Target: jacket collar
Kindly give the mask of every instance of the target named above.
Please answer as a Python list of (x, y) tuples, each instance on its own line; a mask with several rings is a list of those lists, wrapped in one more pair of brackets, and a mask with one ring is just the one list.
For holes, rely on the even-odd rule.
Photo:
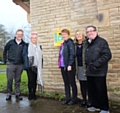
[(99, 36), (98, 35), (94, 38), (96, 39), (93, 39), (90, 43), (89, 41), (89, 37), (87, 40), (88, 44), (93, 44), (95, 41)]
[[(24, 44), (25, 43), (22, 39), (19, 45)], [(14, 41), (17, 45), (16, 38), (16, 36), (14, 39)]]
[(63, 42), (74, 41), (70, 38), (67, 38), (69, 39)]

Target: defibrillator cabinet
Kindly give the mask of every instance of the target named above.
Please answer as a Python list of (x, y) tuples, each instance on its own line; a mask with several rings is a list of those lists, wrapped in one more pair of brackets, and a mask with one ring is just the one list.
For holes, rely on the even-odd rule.
[[(63, 44), (63, 39), (61, 35), (61, 30), (56, 30), (53, 32), (54, 42), (54, 46), (61, 46), (62, 42)], [(70, 39), (70, 36), (69, 37)]]

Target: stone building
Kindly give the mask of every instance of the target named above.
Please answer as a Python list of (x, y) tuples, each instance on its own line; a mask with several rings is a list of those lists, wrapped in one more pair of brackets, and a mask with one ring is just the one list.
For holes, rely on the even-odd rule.
[(31, 24), (32, 28), (32, 31), (37, 31), (39, 34), (39, 41), (43, 48), (44, 64), (43, 72), (44, 84), (44, 90), (49, 93), (52, 92), (59, 93), (63, 93), (63, 83), (60, 72), (57, 65), (59, 47), (54, 47), (53, 32), (55, 30), (60, 30), (64, 28), (67, 28), (71, 30), (71, 35), (74, 36), (74, 32), (78, 29), (84, 31), (86, 26), (90, 25), (94, 25), (98, 28), (99, 34), (100, 36), (105, 38), (108, 42), (112, 52), (112, 59), (109, 64), (108, 76), (107, 77), (107, 82), (109, 93), (109, 98), (120, 102), (120, 48), (120, 0), (13, 0), (16, 4), (20, 5), (23, 8), (28, 12), (28, 20)]

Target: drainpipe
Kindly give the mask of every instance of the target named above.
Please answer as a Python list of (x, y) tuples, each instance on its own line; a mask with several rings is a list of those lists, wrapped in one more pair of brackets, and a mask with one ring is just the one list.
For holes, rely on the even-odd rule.
[(17, 5), (21, 6), (29, 15), (30, 13), (30, 8), (25, 4), (23, 4), (25, 3), (21, 1), (23, 0), (13, 0), (13, 2)]

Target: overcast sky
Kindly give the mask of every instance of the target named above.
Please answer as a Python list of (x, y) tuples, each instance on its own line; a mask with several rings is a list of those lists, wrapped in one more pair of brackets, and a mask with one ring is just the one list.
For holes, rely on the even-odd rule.
[(0, 0), (0, 24), (6, 25), (4, 26), (8, 28), (12, 26), (23, 26), (24, 24), (24, 27), (27, 23), (27, 15), (26, 11), (25, 11), (19, 6), (13, 3), (12, 0)]

